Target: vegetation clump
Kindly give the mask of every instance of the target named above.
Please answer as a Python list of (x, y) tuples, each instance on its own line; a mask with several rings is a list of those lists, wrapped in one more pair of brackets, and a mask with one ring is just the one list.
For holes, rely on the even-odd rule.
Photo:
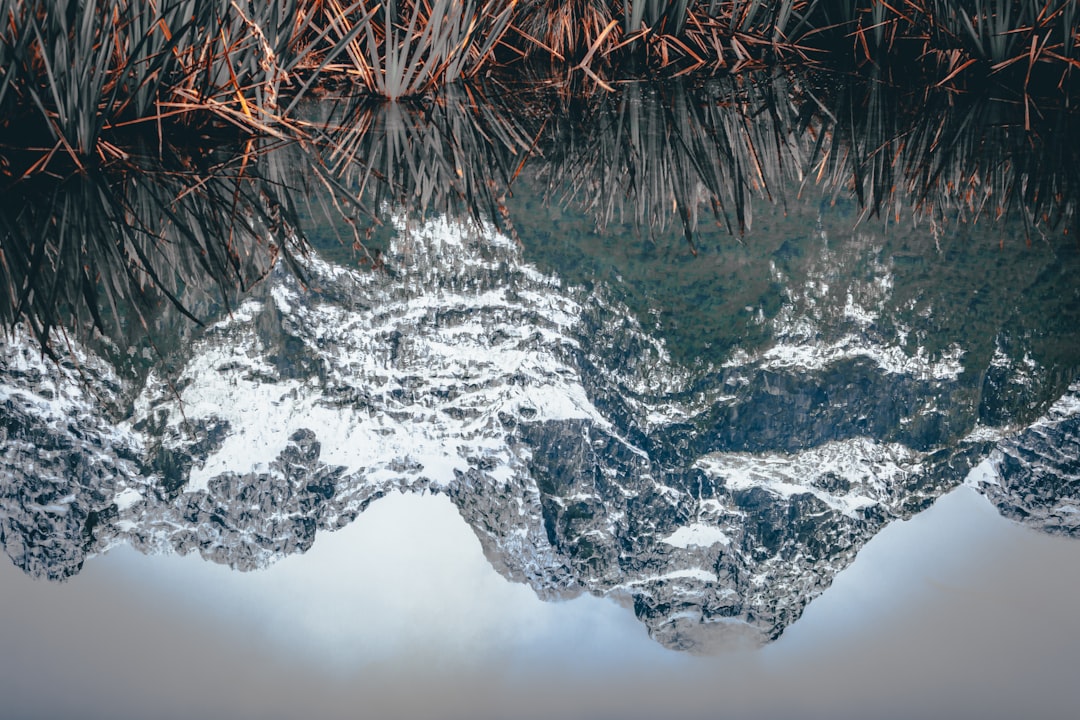
[[(0, 0), (0, 147), (4, 176), (17, 177), (46, 167), (58, 153), (77, 166), (124, 156), (122, 137), (140, 126), (146, 134), (203, 133), (207, 127), (235, 127), (246, 133), (296, 135), (295, 104), (312, 89), (343, 80), (361, 92), (392, 100), (415, 97), (478, 74), (512, 76), (538, 68), (582, 74), (606, 89), (625, 75), (731, 72), (785, 61), (844, 69), (899, 68), (929, 84), (953, 84), (999, 79), (1022, 92), (1054, 88), (1068, 92), (1080, 65), (1078, 0), (847, 0), (423, 0)], [(13, 159), (16, 150), (36, 150), (31, 158)]]
[[(143, 297), (142, 325), (160, 297), (194, 318), (181, 295), (210, 281), (226, 299), (233, 288), (249, 286), (303, 244), (293, 197), (314, 194), (346, 220), (365, 259), (363, 217), (394, 203), (492, 221), (513, 235), (506, 198), (529, 158), (552, 198), (582, 203), (601, 228), (628, 215), (651, 230), (678, 227), (693, 249), (699, 221), (708, 215), (734, 233), (751, 229), (753, 197), (784, 201), (784, 187), (810, 180), (857, 197), (864, 214), (899, 219), (901, 208), (933, 223), (1020, 211), (1029, 233), (1075, 225), (1078, 186), (1074, 154), (1057, 152), (1047, 138), (1074, 135), (1070, 99), (1080, 67), (1078, 0), (511, 0), (0, 0), (0, 240), (0, 321), (9, 328), (24, 321), (43, 344), (67, 318), (109, 334), (133, 296)], [(1007, 104), (968, 102), (963, 91), (992, 85), (1012, 92)], [(307, 98), (351, 96), (348, 103), (319, 121)], [(919, 113), (891, 106), (897, 95), (874, 90), (903, 82)], [(298, 145), (300, 169), (265, 151), (279, 141)], [(651, 82), (681, 76), (656, 104)], [(823, 84), (787, 79), (820, 71), (834, 79)], [(978, 121), (989, 111), (1010, 118), (992, 128)]]

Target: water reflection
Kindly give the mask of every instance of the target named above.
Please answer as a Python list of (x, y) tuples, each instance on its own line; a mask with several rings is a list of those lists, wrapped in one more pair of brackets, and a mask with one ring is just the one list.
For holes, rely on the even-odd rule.
[(147, 332), (161, 340), (180, 322), (170, 315), (176, 312), (194, 321), (228, 307), (230, 299), (264, 278), (279, 257), (289, 261), (300, 245), (295, 235), (295, 207), (284, 154), (272, 152), (273, 144), (252, 142), (239, 148), (225, 144), (191, 153), (168, 145), (135, 148), (119, 162), (58, 175), (39, 173), (5, 188), (0, 217), (4, 241), (0, 277), (6, 290), (0, 298), (0, 320), (8, 329), (20, 324), (47, 349), (53, 330), (72, 333), (82, 341), (100, 335), (126, 349), (130, 344), (145, 345)]
[[(325, 105), (326, 126), (310, 145), (259, 155), (257, 168), (277, 168), (272, 189), (304, 185), (313, 213), (290, 212), (286, 228), (322, 246), (332, 217), (353, 237), (357, 254), (345, 262), (339, 252), (294, 257), (292, 268), (256, 259), (262, 280), (197, 332), (190, 327), (137, 370), (78, 334), (48, 362), (20, 329), (3, 348), (4, 479), (0, 491), (3, 545), (17, 566), (37, 577), (64, 578), (80, 571), (86, 558), (122, 543), (146, 552), (191, 553), (249, 571), (309, 549), (320, 532), (343, 528), (377, 499), (397, 490), (437, 492), (452, 499), (497, 571), (551, 599), (590, 593), (629, 605), (655, 639), (671, 648), (704, 651), (735, 642), (775, 640), (883, 526), (922, 511), (986, 460), (978, 487), (1013, 517), (1054, 532), (1074, 533), (1078, 411), (1077, 248), (1054, 231), (1071, 223), (1075, 167), (1051, 165), (1037, 179), (1028, 172), (1047, 152), (1037, 132), (1021, 143), (996, 142), (1000, 156), (934, 150), (955, 127), (952, 149), (985, 145), (987, 134), (1020, 132), (976, 123), (969, 106), (921, 121), (878, 105), (892, 100), (881, 90), (812, 89), (783, 77), (752, 85), (737, 79), (697, 88), (637, 86), (578, 105), (544, 93), (557, 112), (512, 118), (503, 106), (450, 96), (429, 107)], [(258, 191), (238, 216), (193, 212), (168, 225), (196, 238), (239, 224), (254, 242), (270, 234), (267, 191)], [(865, 213), (895, 216), (909, 206), (927, 225), (854, 224)], [(1001, 207), (1001, 224), (989, 231), (967, 224), (985, 201)], [(99, 268), (108, 284), (135, 272), (122, 263)], [(827, 181), (821, 199), (806, 200), (811, 171)], [(177, 218), (172, 202), (145, 203), (148, 212)], [(174, 287), (179, 290), (205, 286), (190, 272)], [(713, 211), (721, 227), (699, 223), (702, 208)], [(970, 187), (992, 188), (976, 202)]]

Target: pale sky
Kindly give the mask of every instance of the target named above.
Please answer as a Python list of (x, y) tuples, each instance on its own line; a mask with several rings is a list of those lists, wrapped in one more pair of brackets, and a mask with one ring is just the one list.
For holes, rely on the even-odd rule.
[(630, 611), (589, 596), (562, 603), (541, 603), (527, 587), (506, 582), (487, 565), (475, 538), (444, 497), (401, 495), (378, 501), (347, 529), (318, 536), (312, 550), (257, 573), (236, 573), (193, 557), (145, 557), (125, 547), (89, 561), (81, 574), (63, 585), (31, 580), (6, 561), (0, 564), (0, 717), (6, 718), (433, 718), (953, 718), (1072, 717), (1080, 705), (1080, 612), (1080, 542), (1042, 535), (1004, 520), (974, 491), (962, 487), (913, 520), (889, 526), (779, 640), (763, 650), (702, 659), (673, 653), (652, 642)]

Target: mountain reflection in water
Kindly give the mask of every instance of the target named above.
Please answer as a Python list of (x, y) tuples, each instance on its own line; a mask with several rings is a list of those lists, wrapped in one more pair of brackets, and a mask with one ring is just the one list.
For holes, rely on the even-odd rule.
[[(312, 108), (324, 125), (308, 145), (268, 150), (250, 160), (268, 179), (254, 192), (223, 197), (278, 243), (236, 249), (202, 282), (187, 262), (164, 261), (170, 280), (140, 251), (136, 273), (110, 253), (68, 256), (67, 222), (49, 223), (50, 287), (65, 288), (72, 267), (77, 288), (63, 295), (75, 320), (48, 361), (32, 341), (58, 323), (50, 308), (18, 300), (40, 258), (28, 250), (23, 274), (9, 271), (8, 321), (14, 328), (1, 356), (4, 448), (0, 501), (0, 539), (15, 565), (34, 576), (60, 580), (81, 572), (86, 559), (123, 543), (145, 552), (193, 553), (243, 571), (264, 568), (354, 521), (372, 502), (396, 490), (440, 493), (452, 500), (496, 571), (549, 599), (591, 594), (627, 605), (663, 646), (697, 652), (776, 640), (883, 527), (921, 512), (967, 479), (1008, 516), (1043, 531), (1074, 536), (1080, 527), (1080, 351), (1075, 220), (1077, 149), (1045, 139), (1077, 125), (1072, 114), (1048, 113), (1028, 131), (1011, 119), (1024, 111), (991, 101), (916, 102), (884, 91), (777, 76), (761, 82), (719, 81), (698, 88), (639, 85), (584, 101), (541, 92), (517, 114), (449, 95), (425, 108), (339, 104)], [(6, 209), (5, 246), (33, 248), (27, 216)], [(169, 300), (127, 311), (122, 302), (145, 278)], [(173, 222), (161, 234), (186, 248), (186, 223)], [(190, 300), (216, 283), (226, 303)], [(316, 246), (308, 255), (282, 251), (301, 237)], [(111, 289), (99, 308), (91, 270)], [(263, 279), (252, 286), (239, 270), (250, 260)], [(121, 201), (116, 206), (154, 211), (163, 204)], [(185, 222), (218, 216), (194, 211)]]

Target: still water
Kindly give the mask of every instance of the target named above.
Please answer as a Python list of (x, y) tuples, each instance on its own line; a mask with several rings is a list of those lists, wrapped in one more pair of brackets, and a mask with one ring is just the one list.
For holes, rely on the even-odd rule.
[[(1043, 127), (1023, 130), (1007, 102), (951, 99), (939, 113), (890, 92), (781, 76), (692, 86), (636, 84), (592, 100), (542, 92), (518, 109), (450, 96), (425, 108), (327, 102), (311, 110), (325, 128), (310, 145), (263, 149), (239, 174), (223, 150), (189, 192), (169, 195), (177, 175), (149, 173), (108, 186), (128, 215), (122, 228), (109, 210), (76, 212), (101, 279), (93, 286), (64, 264), (73, 245), (45, 211), (8, 210), (8, 238), (35, 230), (57, 243), (51, 268), (66, 307), (34, 306), (2, 348), (3, 451), (0, 538), (13, 565), (4, 569), (4, 692), (17, 716), (297, 716), (714, 716), (721, 706), (741, 716), (905, 717), (1050, 715), (1078, 699), (1069, 675), (1080, 634), (1068, 600), (1076, 596), (1080, 403), (1074, 147), (1046, 141), (1075, 119), (1048, 114)], [(94, 248), (112, 233), (139, 251), (137, 272)], [(31, 337), (54, 324), (66, 329), (48, 360)], [(64, 213), (88, 196), (75, 179), (58, 191)], [(162, 227), (152, 244), (123, 227)], [(230, 243), (217, 264), (212, 238), (224, 232)]]

